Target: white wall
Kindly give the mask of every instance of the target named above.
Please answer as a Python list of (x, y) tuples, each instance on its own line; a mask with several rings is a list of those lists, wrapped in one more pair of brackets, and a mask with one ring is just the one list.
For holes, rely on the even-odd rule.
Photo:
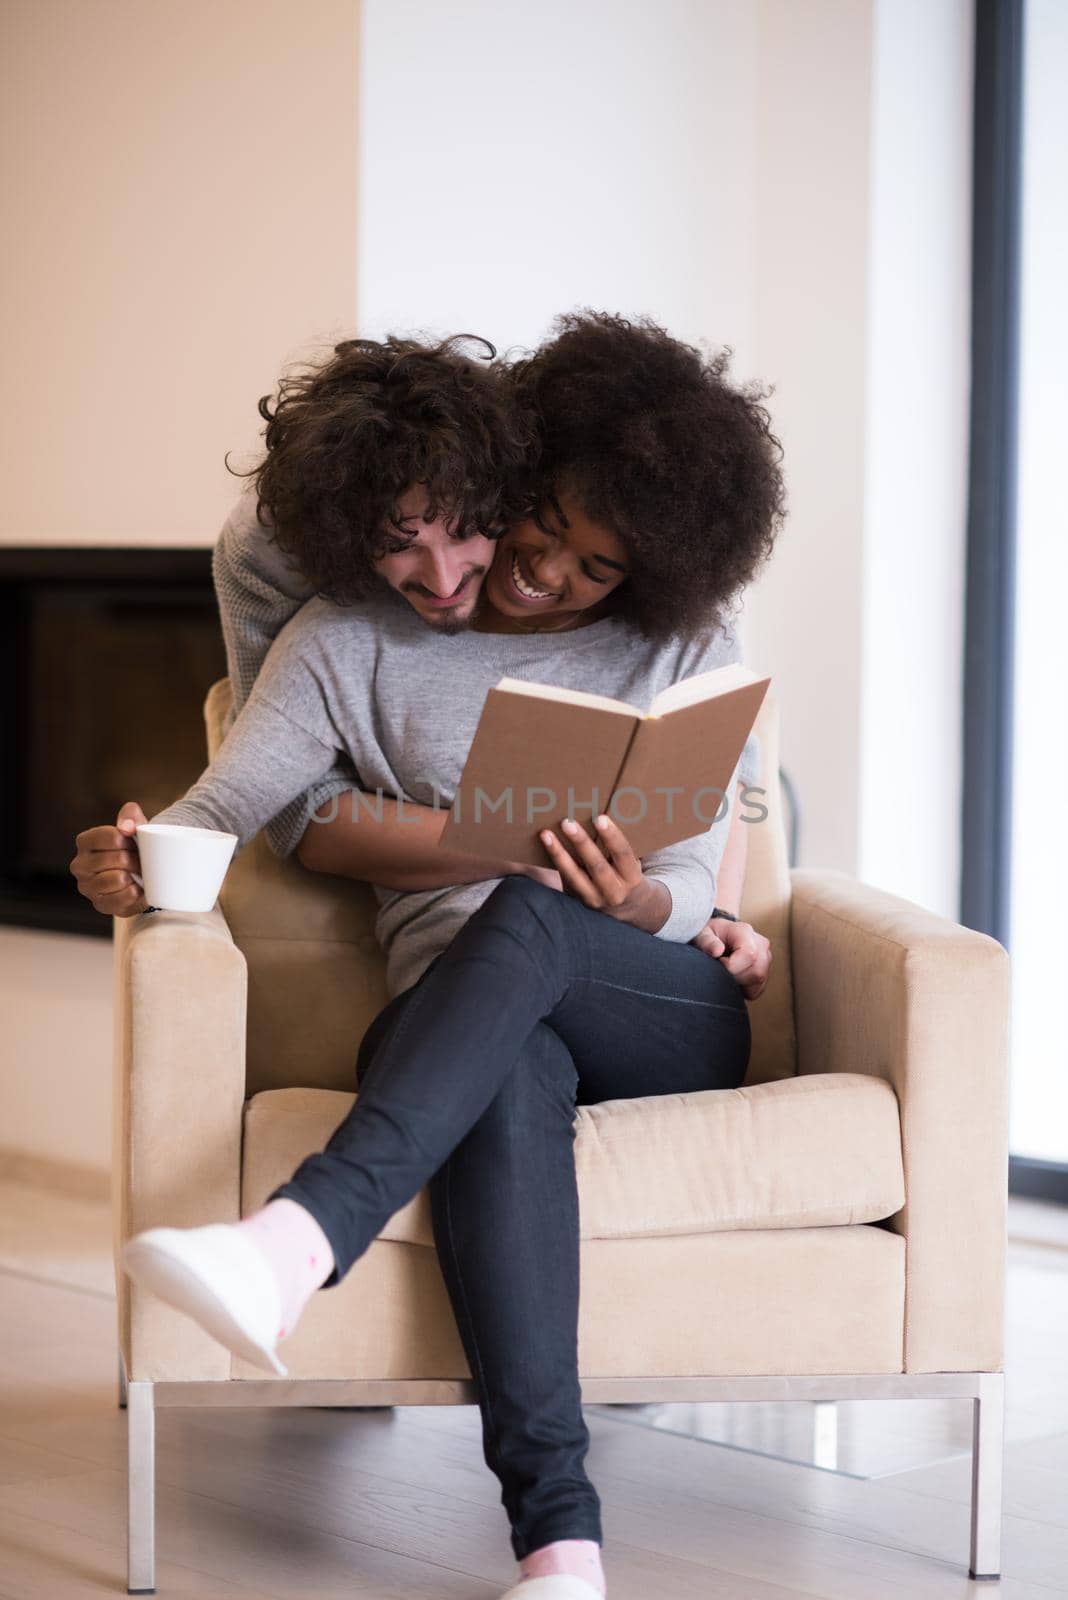
[(537, 343), (556, 313), (585, 304), (657, 315), (683, 338), (730, 336), (745, 359), (749, 337), (755, 11), (736, 0), (547, 0), (530, 7), (466, 0), (444, 6), (425, 0), (366, 0), (361, 55), (361, 143), (358, 301), (361, 330), (377, 337), (391, 330), (477, 331), (502, 346)]
[(771, 407), (784, 448), (790, 513), (771, 565), (749, 592), (745, 643), (750, 666), (772, 673), (782, 712), (782, 761), (800, 793), (801, 817), (800, 863), (857, 871), (862, 553), (872, 19), (869, 0), (760, 0), (755, 83), (756, 190), (752, 288), (757, 367), (778, 385)]
[(878, 0), (875, 10), (871, 175), (861, 665), (858, 875), (955, 918), (959, 909), (964, 581), (966, 547), (971, 241), (972, 0)]

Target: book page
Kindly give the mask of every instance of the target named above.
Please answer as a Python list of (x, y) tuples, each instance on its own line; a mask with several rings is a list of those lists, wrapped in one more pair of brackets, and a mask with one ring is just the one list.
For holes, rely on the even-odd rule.
[(505, 677), (496, 685), (497, 691), (525, 695), (557, 701), (566, 704), (580, 705), (625, 714), (631, 717), (640, 717), (645, 714), (643, 709), (604, 695)]
[(759, 675), (738, 662), (685, 679), (663, 691), (654, 699), (648, 713), (652, 717), (664, 715), (674, 710), (727, 692), (744, 684), (759, 682)]

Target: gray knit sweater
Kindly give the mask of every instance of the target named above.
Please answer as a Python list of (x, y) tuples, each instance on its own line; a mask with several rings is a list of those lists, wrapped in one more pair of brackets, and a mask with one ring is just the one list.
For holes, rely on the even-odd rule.
[[(213, 551), (212, 570), (226, 652), (232, 702), (224, 723), (224, 731), (229, 729), (248, 698), (272, 644), (283, 627), (316, 592), (292, 561), (272, 543), (270, 527), (263, 527), (256, 517), (256, 496), (250, 489), (241, 496), (227, 517)], [(334, 762), (325, 776), (269, 820), (262, 831), (274, 853), (286, 859), (295, 850), (308, 824), (308, 817), (334, 796), (358, 786), (351, 761), (343, 751), (338, 751)]]
[[(652, 644), (618, 616), (570, 632), (526, 635), (439, 634), (388, 587), (376, 598), (345, 608), (315, 597), (255, 521), (253, 496), (245, 495), (228, 518), (215, 551), (214, 570), (237, 714), (215, 759), (184, 798), (152, 819), (233, 830), (242, 846), (263, 826), (276, 853), (289, 855), (324, 799), (358, 787), (423, 804), (450, 804), (488, 691), (505, 675), (607, 694), (644, 705), (669, 684), (739, 659), (732, 633), (717, 627), (699, 638)], [(392, 994), (413, 982), (497, 884), (495, 880), (408, 893), (374, 886), (381, 907), (375, 931), (388, 956), (387, 979)], [(673, 908), (658, 937), (687, 941), (703, 926), (714, 904), (715, 882), (731, 821), (727, 814), (701, 835), (645, 857), (645, 870), (670, 890)], [(757, 743), (751, 735), (731, 782), (757, 783)]]

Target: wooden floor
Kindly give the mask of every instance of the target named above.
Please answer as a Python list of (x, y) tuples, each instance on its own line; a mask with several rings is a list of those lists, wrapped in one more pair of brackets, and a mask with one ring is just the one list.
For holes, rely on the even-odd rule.
[[(969, 1464), (965, 1455), (864, 1480), (660, 1432), (591, 1408), (589, 1470), (604, 1503), (605, 1567), (611, 1600), (785, 1600), (798, 1596), (843, 1600), (954, 1600), (970, 1595), (1042, 1600), (1068, 1593), (1068, 1244), (1059, 1215), (1020, 1206), (1010, 1268), (1008, 1394), (1003, 1580), (977, 1585), (967, 1579)], [(349, 1412), (283, 1409), (253, 1412), (162, 1411), (158, 1416), (158, 1593), (237, 1600), (330, 1596), (364, 1600), (495, 1600), (517, 1577), (496, 1481), (482, 1462), (479, 1415), (473, 1406)], [(124, 1592), (124, 1414), (116, 1408), (114, 1310), (106, 1208), (0, 1181), (0, 1598), (62, 1600)]]

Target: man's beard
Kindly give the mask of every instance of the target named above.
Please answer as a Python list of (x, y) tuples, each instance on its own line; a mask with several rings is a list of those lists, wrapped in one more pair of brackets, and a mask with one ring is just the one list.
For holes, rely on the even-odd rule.
[(480, 587), (472, 607), (461, 614), (442, 612), (439, 617), (420, 612), (423, 621), (435, 631), (446, 636), (461, 634), (469, 630), (484, 610), (484, 582)]

